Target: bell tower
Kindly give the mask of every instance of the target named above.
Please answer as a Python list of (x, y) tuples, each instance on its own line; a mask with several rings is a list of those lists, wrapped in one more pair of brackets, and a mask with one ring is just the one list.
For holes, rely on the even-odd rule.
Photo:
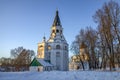
[(50, 53), (50, 60), (51, 64), (55, 65), (56, 70), (61, 70), (65, 71), (68, 70), (68, 44), (65, 38), (64, 39), (63, 30), (59, 16), (59, 13), (57, 9), (56, 13), (51, 29), (51, 33), (48, 41), (47, 41), (49, 46), (51, 46), (51, 49), (47, 51), (49, 52), (47, 53)]
[(38, 56), (36, 57), (41, 58), (48, 62), (54, 66), (55, 70), (66, 71), (68, 70), (68, 65), (69, 61), (68, 56), (69, 52), (68, 51), (68, 46), (69, 46), (63, 34), (63, 29), (60, 21), (59, 14), (58, 10), (57, 9), (55, 16), (51, 29), (50, 36), (48, 40), (45, 39), (45, 37), (43, 37), (43, 41), (42, 42), (38, 44)]
[(52, 42), (56, 39), (61, 39), (66, 41), (63, 35), (63, 29), (60, 21), (59, 14), (58, 10), (57, 9), (56, 13), (53, 24), (52, 25), (51, 29), (51, 33), (50, 37), (48, 41), (51, 42)]

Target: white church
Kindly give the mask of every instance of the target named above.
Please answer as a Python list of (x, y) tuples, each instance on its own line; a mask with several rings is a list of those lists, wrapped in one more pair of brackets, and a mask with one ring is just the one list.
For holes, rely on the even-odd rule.
[(34, 58), (30, 65), (30, 71), (49, 71), (53, 70), (66, 71), (68, 70), (69, 59), (68, 58), (69, 53), (68, 48), (68, 44), (63, 34), (63, 30), (60, 20), (58, 12), (58, 11), (57, 9), (56, 13), (53, 24), (52, 24), (50, 36), (48, 40), (47, 41), (45, 37), (43, 37), (43, 41), (40, 43), (38, 43), (38, 49), (36, 58)]

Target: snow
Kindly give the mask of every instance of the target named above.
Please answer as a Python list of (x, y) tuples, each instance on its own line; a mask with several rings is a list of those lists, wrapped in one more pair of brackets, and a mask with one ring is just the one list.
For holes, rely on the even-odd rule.
[(115, 72), (105, 71), (107, 72), (103, 71), (65, 71), (67, 72), (63, 71), (52, 71), (48, 72), (47, 71), (43, 72), (0, 72), (0, 80), (120, 80), (120, 72)]
[(38, 59), (37, 57), (37, 59), (44, 67), (47, 66), (53, 66), (53, 65), (45, 61), (43, 60), (45, 59)]

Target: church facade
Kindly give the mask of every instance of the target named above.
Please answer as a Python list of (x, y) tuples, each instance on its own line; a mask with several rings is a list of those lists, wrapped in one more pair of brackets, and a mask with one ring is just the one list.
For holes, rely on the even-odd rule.
[(54, 70), (67, 71), (68, 69), (69, 60), (68, 57), (69, 54), (68, 49), (68, 44), (63, 34), (63, 30), (59, 16), (59, 14), (57, 10), (56, 13), (51, 29), (51, 31), (50, 36), (48, 40), (47, 41), (44, 35), (43, 40), (43, 41), (39, 43), (38, 42), (38, 46), (37, 57), (35, 58), (40, 59), (41, 59), (48, 63), (49, 61), (49, 64), (53, 65), (51, 69)]

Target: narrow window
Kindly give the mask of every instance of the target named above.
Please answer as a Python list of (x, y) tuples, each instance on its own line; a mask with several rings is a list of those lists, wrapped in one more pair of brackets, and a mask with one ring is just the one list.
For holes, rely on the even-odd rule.
[(55, 30), (52, 30), (52, 33), (55, 33)]
[(56, 32), (59, 33), (59, 30), (57, 28)]
[(56, 45), (56, 49), (60, 49), (60, 45)]
[(65, 50), (67, 50), (67, 46), (65, 46)]
[(62, 34), (62, 29), (61, 32)]

